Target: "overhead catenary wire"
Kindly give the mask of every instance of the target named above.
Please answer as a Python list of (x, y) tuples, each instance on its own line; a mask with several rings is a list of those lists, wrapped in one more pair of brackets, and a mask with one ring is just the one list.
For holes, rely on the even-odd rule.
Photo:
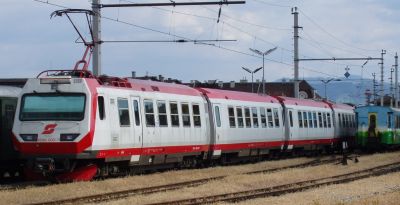
[[(180, 35), (174, 34), (170, 34), (167, 32), (152, 28), (136, 24), (118, 19), (113, 18), (102, 15), (101, 18), (105, 19), (110, 21), (119, 23), (138, 28), (149, 31), (171, 36), (182, 39), (191, 41), (195, 41), (194, 40)], [(220, 45), (211, 44), (207, 43), (196, 43), (194, 44), (200, 45), (204, 45), (213, 47), (228, 51), (239, 54), (249, 56), (256, 58), (261, 58), (260, 56), (256, 56), (256, 55), (245, 52), (230, 48), (224, 47)], [(339, 76), (335, 75), (316, 70), (308, 67), (300, 67), (304, 70), (324, 75), (333, 77), (337, 77)], [(51, 2), (47, 0), (46, 1), (42, 0), (32, 0), (34, 1), (45, 4), (61, 8), (67, 9), (70, 7), (68, 7), (54, 3)], [(267, 58), (265, 58), (265, 60), (276, 63), (288, 66), (292, 68), (293, 64)], [(279, 47), (279, 48), (284, 49), (286, 48)]]

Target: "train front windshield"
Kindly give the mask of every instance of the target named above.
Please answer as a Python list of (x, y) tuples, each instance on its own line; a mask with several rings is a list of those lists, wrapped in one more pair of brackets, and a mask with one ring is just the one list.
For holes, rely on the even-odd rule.
[(27, 94), (22, 97), (20, 115), (20, 120), (23, 121), (79, 121), (83, 120), (84, 116), (85, 106), (85, 94), (76, 93), (70, 94), (72, 93), (48, 93), (40, 94)]

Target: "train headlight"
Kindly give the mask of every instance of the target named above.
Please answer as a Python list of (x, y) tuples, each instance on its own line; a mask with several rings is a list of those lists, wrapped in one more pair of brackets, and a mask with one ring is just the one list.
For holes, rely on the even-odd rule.
[(25, 141), (37, 141), (38, 137), (38, 134), (20, 134), (21, 138)]
[(73, 141), (80, 135), (78, 134), (61, 134), (60, 137), (60, 141)]

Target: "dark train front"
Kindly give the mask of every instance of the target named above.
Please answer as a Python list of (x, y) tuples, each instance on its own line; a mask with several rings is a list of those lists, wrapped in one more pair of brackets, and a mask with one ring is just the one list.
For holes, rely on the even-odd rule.
[(18, 159), (18, 154), (15, 150), (11, 138), (11, 132), (13, 124), (14, 117), (17, 104), (18, 95), (20, 94), (21, 90), (20, 88), (7, 86), (0, 86), (0, 149), (0, 179), (8, 179), (15, 178), (21, 176), (20, 169), (20, 163)]

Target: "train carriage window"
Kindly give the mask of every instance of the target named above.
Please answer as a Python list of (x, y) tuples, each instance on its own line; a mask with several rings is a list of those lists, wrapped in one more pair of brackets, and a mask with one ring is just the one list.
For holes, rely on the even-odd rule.
[(313, 116), (314, 128), (318, 128), (317, 114), (316, 112), (313, 112)]
[(312, 114), (313, 113), (309, 112), (308, 113), (309, 127), (312, 128), (314, 127), (313, 121)]
[(128, 101), (129, 100), (120, 98), (117, 102), (118, 103), (118, 107), (119, 115), (120, 126), (130, 126), (129, 110), (128, 105)]
[(273, 121), (272, 110), (269, 108), (267, 108), (267, 113), (268, 123), (268, 127), (273, 128), (274, 126)]
[(232, 107), (228, 107), (229, 123), (231, 128), (235, 128), (236, 126), (235, 119), (234, 108)]
[(253, 125), (254, 128), (258, 128), (259, 125), (257, 124), (259, 124), (258, 119), (258, 113), (257, 108), (253, 107), (254, 108), (251, 108), (252, 115)]
[(345, 114), (342, 114), (342, 127), (346, 127)]
[(154, 109), (153, 101), (151, 100), (144, 100), (145, 114), (146, 126), (149, 127), (153, 127), (155, 126)]
[(303, 118), (304, 128), (308, 128), (308, 121), (307, 112), (303, 112)]
[(164, 127), (168, 126), (167, 114), (166, 109), (166, 105), (165, 101), (157, 101), (158, 116), (159, 122), (159, 126)]
[(183, 126), (188, 127), (192, 126), (191, 125), (190, 118), (189, 105), (185, 103), (183, 103), (181, 104), (182, 114), (182, 118)]
[(325, 112), (323, 114), (323, 127), (326, 128), (327, 128), (327, 116)]
[(280, 127), (279, 113), (277, 108), (274, 108), (273, 111), (274, 111), (274, 115), (275, 127)]
[(139, 105), (138, 100), (134, 100), (133, 102), (134, 110), (135, 122), (136, 126), (140, 126), (140, 116)]
[(327, 120), (328, 128), (331, 128), (332, 127), (331, 118), (331, 114), (329, 113), (327, 113)]
[(241, 107), (237, 107), (236, 110), (237, 114), (238, 126), (240, 128), (244, 127), (243, 116), (242, 108)]
[(250, 109), (248, 108), (244, 108), (245, 114), (245, 120), (246, 128), (251, 128), (251, 120)]
[(320, 112), (318, 112), (319, 127), (319, 128), (323, 128), (323, 126), (322, 113)]
[(98, 106), (99, 116), (100, 120), (103, 120), (105, 117), (105, 110), (104, 101), (104, 97), (102, 96), (98, 96)]
[(198, 104), (193, 104), (192, 107), (193, 114), (193, 118), (194, 126), (197, 127), (201, 127), (200, 109)]
[(289, 114), (289, 121), (290, 127), (293, 127), (293, 119), (292, 112), (290, 109)]
[(219, 106), (215, 106), (215, 114), (217, 127), (221, 127), (220, 113)]
[(266, 128), (267, 127), (266, 116), (265, 108), (260, 108), (261, 123), (262, 127), (262, 128)]
[(302, 113), (300, 110), (298, 113), (298, 117), (299, 127), (302, 128), (303, 128), (303, 122)]
[(178, 104), (175, 102), (170, 102), (170, 111), (171, 123), (172, 127), (179, 127), (180, 125), (179, 121)]
[(342, 127), (341, 116), (340, 112), (338, 115), (338, 126), (341, 127)]

